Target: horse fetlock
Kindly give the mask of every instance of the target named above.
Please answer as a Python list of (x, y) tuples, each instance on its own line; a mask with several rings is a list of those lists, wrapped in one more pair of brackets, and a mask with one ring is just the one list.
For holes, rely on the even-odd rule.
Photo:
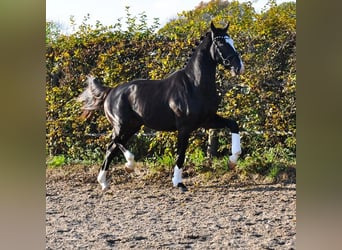
[(234, 154), (230, 156), (229, 157), (228, 165), (230, 169), (235, 169), (235, 168), (237, 164), (238, 159), (241, 153), (241, 151), (238, 151), (240, 152)]
[(189, 190), (187, 188), (183, 183), (178, 183), (177, 187), (178, 187), (181, 192), (183, 193)]
[(236, 154), (234, 154), (230, 156), (229, 157), (229, 161), (235, 164), (236, 164), (238, 159), (240, 155), (240, 153)]

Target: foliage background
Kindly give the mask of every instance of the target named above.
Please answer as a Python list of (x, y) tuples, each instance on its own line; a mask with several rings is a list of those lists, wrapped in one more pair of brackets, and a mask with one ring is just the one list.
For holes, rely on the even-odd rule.
[[(149, 27), (146, 15), (132, 16), (126, 7), (126, 19), (127, 29), (123, 30), (121, 21), (110, 26), (104, 26), (99, 22), (94, 26), (87, 24), (89, 16), (85, 17), (82, 25), (72, 35), (63, 35), (55, 23), (48, 22), (46, 26), (46, 152), (48, 159), (63, 155), (68, 162), (97, 162), (102, 161), (106, 144), (109, 142), (111, 128), (102, 111), (98, 111), (91, 119), (85, 122), (80, 117), (80, 105), (75, 99), (82, 92), (86, 75), (93, 74), (103, 79), (106, 85), (114, 87), (124, 82), (139, 78), (160, 79), (183, 67), (196, 44), (209, 28), (212, 18), (217, 25), (224, 26), (228, 20), (231, 23), (229, 33), (235, 42), (236, 49), (241, 53), (246, 69), (246, 74), (233, 78), (220, 65), (217, 74), (218, 91), (222, 99), (219, 113), (225, 116), (235, 118), (240, 125), (244, 155), (247, 160), (267, 152), (277, 156), (295, 158), (296, 148), (296, 2), (278, 4), (269, 0), (268, 8), (260, 13), (256, 12), (250, 3), (241, 3), (234, 1), (213, 0), (207, 3), (202, 3), (193, 10), (181, 13), (157, 31), (158, 19)], [(176, 142), (175, 133), (155, 132), (144, 127), (132, 140), (130, 147), (139, 161), (146, 157), (153, 160), (166, 159), (172, 163)], [(193, 133), (188, 151), (189, 161), (202, 158), (207, 149), (208, 131), (200, 130)], [(229, 130), (210, 131), (218, 141), (218, 156), (223, 157), (230, 153), (231, 142)]]

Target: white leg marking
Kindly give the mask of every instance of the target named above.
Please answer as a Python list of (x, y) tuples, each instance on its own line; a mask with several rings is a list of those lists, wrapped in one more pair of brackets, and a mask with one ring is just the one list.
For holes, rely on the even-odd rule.
[(175, 186), (176, 188), (178, 184), (181, 183), (182, 183), (182, 169), (179, 169), (177, 165), (174, 168), (174, 174), (172, 180), (174, 188)]
[(230, 161), (235, 164), (236, 163), (238, 159), (240, 154), (241, 154), (240, 135), (236, 133), (232, 133), (232, 154), (229, 158)]
[(126, 169), (129, 173), (130, 172), (134, 171), (134, 164), (135, 166), (134, 156), (129, 150), (125, 150), (124, 152), (124, 156), (125, 156), (127, 162), (125, 163)]
[(122, 145), (118, 143), (117, 145), (124, 155), (125, 158), (127, 162), (125, 164), (125, 170), (128, 172), (133, 172), (134, 170), (135, 161), (134, 160), (134, 155)]
[(101, 186), (102, 190), (103, 190), (107, 189), (109, 185), (108, 184), (106, 180), (106, 176), (107, 172), (108, 171), (100, 170), (100, 172), (97, 178), (97, 180)]

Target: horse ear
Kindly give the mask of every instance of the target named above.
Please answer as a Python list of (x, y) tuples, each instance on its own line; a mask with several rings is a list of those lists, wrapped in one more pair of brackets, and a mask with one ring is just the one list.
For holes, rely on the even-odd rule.
[(226, 27), (223, 28), (224, 32), (226, 33), (228, 30), (230, 23), (228, 22), (226, 26)]
[(214, 25), (213, 21), (211, 21), (211, 30), (214, 32), (217, 30), (215, 26)]

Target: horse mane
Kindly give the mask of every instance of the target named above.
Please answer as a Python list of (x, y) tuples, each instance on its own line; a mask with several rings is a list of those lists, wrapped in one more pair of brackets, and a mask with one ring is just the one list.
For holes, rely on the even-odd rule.
[(185, 66), (187, 65), (189, 61), (196, 49), (203, 41), (205, 37), (206, 37), (211, 33), (209, 32), (208, 32), (204, 35), (206, 36), (201, 36), (200, 39), (200, 41), (196, 41), (195, 44), (195, 45), (192, 49), (190, 54), (188, 56), (185, 62), (183, 67), (187, 67)]

